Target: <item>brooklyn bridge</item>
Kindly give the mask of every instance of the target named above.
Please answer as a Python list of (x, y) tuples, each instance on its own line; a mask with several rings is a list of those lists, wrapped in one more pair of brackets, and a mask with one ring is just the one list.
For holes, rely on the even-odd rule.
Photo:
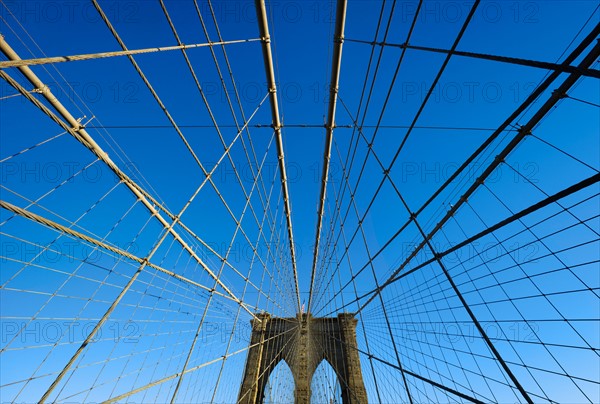
[(144, 0), (0, 0), (0, 265), (0, 401), (4, 403), (426, 403), (600, 403), (600, 57), (600, 5), (592, 1), (402, 1)]

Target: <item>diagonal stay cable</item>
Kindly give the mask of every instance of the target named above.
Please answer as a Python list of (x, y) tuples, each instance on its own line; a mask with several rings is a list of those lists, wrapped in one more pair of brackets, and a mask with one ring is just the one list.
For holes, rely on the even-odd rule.
[[(225, 349), (225, 356), (229, 353), (234, 340), (241, 312), (241, 307), (238, 306), (233, 324), (234, 324)], [(269, 195), (267, 197), (267, 206), (264, 210), (261, 225), (261, 232), (264, 227), (264, 222), (269, 220), (269, 218), (271, 211), (271, 205), (270, 207), (271, 200), (270, 196), (275, 186), (276, 181), (272, 181), (270, 186)], [(221, 364), (214, 391), (210, 402), (214, 402), (223, 374), (227, 358), (224, 358)], [(254, 255), (249, 265), (248, 276), (250, 278), (255, 262)], [(245, 300), (247, 289), (245, 284), (242, 294), (242, 300)], [(256, 246), (258, 246), (260, 242), (260, 235), (259, 235), (256, 242)], [(275, 233), (271, 232), (270, 236), (273, 237)], [(263, 286), (261, 282), (261, 288)], [(259, 173), (261, 176), (260, 170)], [(264, 277), (264, 270), (263, 275)]]
[[(211, 293), (205, 305), (202, 316), (198, 325), (195, 336), (192, 342), (186, 359), (179, 376), (174, 390), (170, 402), (174, 403), (183, 379), (184, 373), (189, 363), (195, 348), (211, 304), (214, 295)], [(246, 202), (243, 209), (239, 220), (225, 255), (225, 260), (227, 260), (231, 251), (238, 233), (242, 226), (243, 219), (247, 211), (251, 204), (251, 197), (258, 188), (258, 182), (255, 181), (250, 191), (250, 195), (246, 198)], [(225, 267), (225, 263), (222, 263), (217, 276), (220, 277)], [(250, 274), (249, 272), (244, 285), (244, 292), (246, 289), (250, 278)], [(261, 226), (257, 242), (260, 241), (260, 236), (263, 234)], [(267, 209), (264, 209), (263, 220), (267, 215)], [(217, 284), (215, 284), (212, 290), (216, 289)], [(262, 165), (258, 170), (262, 170)], [(257, 256), (254, 254), (253, 258)]]
[[(384, 317), (386, 321), (388, 330), (390, 334), (392, 346), (393, 346), (396, 353), (399, 368), (401, 369), (401, 373), (404, 379), (404, 372), (402, 370), (403, 367), (400, 363), (400, 359), (396, 347), (395, 339), (392, 332), (391, 325), (389, 320), (385, 303), (389, 303), (388, 301), (384, 301), (381, 295), (379, 295), (380, 304)], [(373, 266), (371, 256), (365, 235), (363, 226), (359, 224), (362, 236), (363, 242), (372, 271), (372, 276), (377, 286), (378, 282)], [(355, 213), (358, 220), (360, 220), (360, 216), (354, 199), (352, 197), (351, 202), (353, 204)], [(397, 194), (400, 198), (405, 206), (407, 206), (402, 196), (396, 186), (392, 183)], [(373, 149), (373, 155), (382, 169), (384, 168), (381, 161)], [(412, 401), (405, 378), (404, 381), (408, 395), (409, 401)], [(360, 136), (364, 138), (361, 130), (359, 130)], [(343, 233), (343, 227), (339, 230)], [(344, 242), (346, 248), (348, 243)], [(339, 267), (335, 269), (338, 272)], [(347, 179), (344, 174), (343, 177)], [(362, 312), (358, 314), (362, 315)]]
[[(228, 212), (232, 219), (237, 224), (237, 220), (235, 215), (219, 190), (214, 181), (211, 174), (206, 170), (183, 133), (145, 75), (138, 64), (132, 56), (128, 56), (130, 61), (144, 83), (151, 93), (155, 100), (162, 110), (172, 126), (179, 136), (204, 175), (207, 182), (212, 186), (223, 205)], [(127, 49), (125, 44), (118, 34), (116, 30), (96, 0), (92, 0), (94, 6), (110, 31), (121, 47), (125, 50)], [(243, 228), (241, 230), (248, 243), (252, 243)], [(249, 122), (246, 122), (244, 126), (236, 136), (236, 140), (242, 131), (246, 129)], [(224, 152), (228, 155), (232, 147), (227, 147)], [(295, 269), (295, 254), (292, 261)], [(261, 105), (267, 97), (261, 101)], [(298, 294), (298, 303), (299, 301), (299, 292)], [(265, 266), (263, 261), (263, 266)]]
[(486, 54), (480, 53), (436, 48), (432, 47), (420, 46), (405, 44), (398, 44), (383, 42), (375, 42), (364, 40), (346, 38), (348, 42), (367, 44), (372, 46), (374, 45), (392, 47), (403, 49), (417, 50), (444, 54), (448, 54), (452, 52), (454, 56), (459, 56), (486, 60), (532, 67), (564, 73), (579, 73), (584, 76), (600, 78), (600, 70), (569, 65), (526, 59), (511, 57)]
[[(248, 345), (248, 346), (206, 362), (191, 368), (186, 369), (183, 373), (187, 374), (195, 371), (233, 356), (247, 351), (261, 344), (277, 338), (284, 334), (277, 334), (261, 342)], [(102, 403), (105, 404), (116, 403), (132, 395), (177, 378), (181, 372), (179, 372), (161, 379), (160, 379), (128, 392), (122, 394), (116, 397), (110, 398)], [(293, 327), (285, 332), (297, 331)]]
[[(259, 173), (255, 173), (254, 165), (259, 165), (258, 159), (250, 131), (248, 125), (245, 130), (248, 140), (248, 147), (242, 135), (241, 142), (252, 177), (253, 181), (260, 181), (261, 186), (258, 195), (263, 208), (265, 207), (265, 201), (267, 192), (265, 187), (263, 175)], [(232, 99), (227, 89), (225, 80), (217, 56), (213, 47), (209, 47), (228, 106), (234, 122), (234, 126), (239, 130), (239, 124), (238, 119)], [(225, 46), (220, 46), (222, 51), (226, 66), (237, 104), (243, 123), (246, 119), (240, 95)], [(197, 0), (194, 0), (194, 5), (205, 36), (207, 41), (211, 41), (209, 32), (199, 7)], [(222, 42), (222, 38), (217, 19), (212, 4), (209, 0), (208, 5), (215, 29), (220, 42)], [(271, 231), (274, 231), (270, 221), (267, 221)], [(272, 256), (270, 245), (267, 244), (268, 251)], [(250, 153), (254, 160), (253, 164)], [(250, 149), (251, 153), (247, 150)]]
[[(148, 201), (143, 194), (139, 192), (136, 184), (126, 176), (123, 172), (119, 170), (101, 148), (93, 146), (80, 136), (85, 130), (81, 128), (75, 130), (71, 128), (38, 100), (25, 93), (25, 89), (21, 86), (13, 79), (0, 70), (0, 78), (5, 79), (8, 83), (28, 97), (31, 97), (30, 100), (53, 120), (89, 148), (102, 160), (106, 162), (113, 170), (135, 195), (161, 223), (182, 246), (202, 267), (214, 280), (216, 277), (212, 271), (197, 254), (181, 237), (173, 228), (167, 225), (167, 221), (160, 215), (155, 206)], [(234, 301), (239, 304), (244, 305), (223, 283), (219, 280), (220, 285)], [(246, 308), (246, 309), (252, 316), (254, 314)]]
[[(212, 124), (218, 135), (220, 141), (224, 149), (229, 150), (218, 123), (204, 91), (201, 85), (195, 70), (186, 52), (183, 48), (181, 51), (187, 66), (191, 74), (197, 89), (202, 99), (204, 105), (208, 113)], [(232, 167), (235, 175), (244, 197), (248, 201), (252, 200), (244, 186), (244, 182), (236, 165), (230, 153), (227, 153), (228, 160)], [(163, 0), (159, 0), (161, 8), (167, 20), (173, 34), (178, 44), (183, 45), (179, 35)], [(237, 227), (239, 227), (242, 234), (250, 246), (252, 243), (243, 227), (241, 227), (241, 222), (234, 217)], [(250, 211), (257, 225), (260, 225), (258, 216), (253, 204), (249, 204)], [(243, 135), (239, 135), (244, 131), (248, 130), (247, 122), (241, 129), (237, 124), (238, 136), (245, 149), (243, 142)], [(268, 271), (267, 267), (261, 259), (264, 270)], [(265, 208), (264, 202), (261, 198), (262, 209)], [(271, 253), (269, 244), (267, 244), (268, 251)], [(258, 183), (256, 177), (253, 186)], [(247, 151), (245, 156), (248, 156)], [(266, 238), (263, 237), (266, 243)], [(249, 158), (248, 161), (251, 166)]]
[[(484, 402), (480, 400), (467, 395), (456, 390), (422, 376), (409, 370), (405, 369), (404, 370), (405, 373), (411, 376), (427, 383), (440, 389), (450, 393), (456, 396), (467, 400), (471, 402), (476, 403), (483, 404)], [(335, 340), (351, 349), (357, 350), (358, 352), (371, 358), (379, 362), (395, 369), (400, 370), (399, 366), (388, 361), (376, 355), (367, 352), (352, 344), (348, 344), (347, 342), (336, 336), (332, 336)]]
[[(243, 123), (246, 121), (244, 110), (236, 81), (234, 77), (232, 67), (227, 53), (226, 46), (220, 46), (222, 51), (228, 73), (235, 97)], [(238, 121), (229, 92), (226, 87), (225, 81), (215, 52), (213, 47), (209, 47), (221, 82), (224, 93), (235, 123), (235, 127), (239, 129), (239, 125)], [(216, 33), (220, 42), (224, 41), (223, 40), (215, 12), (210, 0), (207, 1), (208, 5)], [(199, 8), (197, 0), (194, 0), (194, 5), (203, 29), (206, 39), (210, 42), (210, 35)], [(248, 126), (246, 130), (248, 141), (255, 163), (258, 164), (258, 159), (250, 131)], [(242, 144), (248, 161), (254, 178), (254, 169), (250, 160), (245, 143), (242, 137)], [(259, 175), (258, 179), (261, 181), (262, 191), (266, 197), (267, 192), (263, 177)], [(258, 193), (261, 198), (263, 198), (262, 194)], [(262, 202), (264, 206), (264, 201), (260, 201)]]
[[(8, 75), (4, 71), (0, 70), (0, 78), (5, 80), (16, 89), (60, 126), (67, 131), (103, 161), (132, 192), (153, 215), (160, 221), (164, 228), (168, 228), (171, 235), (177, 239), (184, 249), (194, 257), (194, 258), (211, 277), (216, 277), (209, 267), (169, 224), (158, 211), (156, 203), (150, 201), (140, 187), (124, 173), (116, 165), (105, 152), (93, 139), (79, 123), (64, 107), (54, 96), (50, 90), (27, 66), (18, 68), (36, 88), (40, 89), (43, 95), (66, 120), (68, 124), (63, 121), (47, 107), (29, 93), (18, 83)], [(3, 39), (0, 38), (0, 48), (10, 59), (18, 59), (18, 56)], [(239, 304), (243, 304), (221, 281), (221, 287)]]
[[(338, 97), (340, 101), (352, 119), (354, 124), (352, 137), (354, 138), (357, 129), (361, 131), (365, 122), (369, 105), (383, 54), (383, 47), (379, 54), (362, 116), (360, 119), (360, 111), (368, 77), (368, 71), (363, 86), (359, 108), (356, 114), (356, 118), (349, 112), (342, 99)], [(354, 198), (360, 182), (363, 176), (368, 157), (371, 151), (371, 147), (369, 147), (358, 176), (354, 190), (347, 186), (347, 182), (343, 181), (340, 185), (339, 197), (338, 197), (340, 205), (347, 189), (351, 199)], [(358, 135), (354, 145), (353, 153), (349, 147), (343, 167), (345, 167), (346, 176), (350, 176), (354, 164), (360, 138)], [(393, 87), (403, 62), (406, 50), (402, 50), (397, 62), (393, 77), (386, 96), (386, 100), (389, 100)], [(408, 32), (406, 41), (408, 42), (412, 36), (421, 10), (422, 0), (418, 4)], [(373, 142), (378, 130), (382, 127), (381, 122), (387, 101), (385, 101), (382, 111), (380, 113), (370, 145)], [(392, 3), (392, 10), (384, 34), (384, 42), (387, 37), (392, 20), (393, 12), (396, 2)], [(347, 218), (350, 212), (350, 205), (348, 205), (345, 214), (341, 215), (341, 210), (337, 208), (336, 221), (338, 216), (342, 216), (341, 223), (343, 224)], [(358, 231), (358, 228), (350, 238), (348, 246), (351, 245)], [(334, 237), (334, 227), (328, 236), (328, 240)], [(339, 234), (333, 248), (335, 249), (339, 241)], [(342, 288), (343, 289), (348, 286), (348, 283)], [(377, 37), (379, 26), (375, 36)], [(371, 55), (373, 55), (373, 46)]]
[[(484, 141), (461, 165), (453, 174), (448, 177), (445, 181), (427, 200), (418, 210), (414, 212), (414, 216), (418, 216), (478, 157), (499, 135), (505, 131), (507, 127), (535, 101), (561, 74), (557, 72), (553, 72), (538, 86), (516, 110)], [(597, 24), (594, 28), (569, 55), (563, 62), (563, 64), (569, 64), (578, 58), (581, 54), (596, 38), (600, 33), (600, 24)], [(397, 238), (400, 234), (413, 220), (411, 216), (400, 228), (395, 234), (390, 237), (378, 251), (374, 254), (373, 259), (374, 259)], [(356, 277), (368, 266), (368, 262), (356, 273)], [(346, 288), (349, 284), (348, 282), (342, 289)]]
[[(119, 248), (75, 230), (69, 228), (58, 223), (43, 217), (25, 209), (21, 208), (3, 200), (0, 200), (0, 207), (20, 216), (81, 240), (101, 248), (138, 263), (143, 263), (144, 259)], [(147, 266), (157, 270), (183, 282), (207, 291), (214, 290), (190, 279), (175, 273), (167, 269), (148, 262)], [(235, 299), (226, 294), (216, 291), (215, 293), (227, 299), (237, 302)], [(248, 305), (242, 302), (240, 306), (244, 307), (248, 310)]]
[[(533, 401), (530, 396), (498, 350), (490, 338), (460, 290), (456, 284), (455, 280), (450, 274), (446, 266), (439, 256), (437, 251), (432, 244), (431, 239), (425, 232), (415, 216), (413, 222), (414, 223), (430, 251), (434, 254), (435, 260), (443, 272), (447, 281), (449, 282), (455, 294), (459, 299), (464, 309), (467, 313), (480, 334), (484, 340), (487, 346), (501, 366), (519, 392), (528, 403), (533, 404)], [(394, 187), (397, 191), (403, 205), (410, 215), (412, 212), (408, 204), (394, 185)], [(382, 298), (381, 294), (378, 294), (380, 301)]]
[[(139, 65), (130, 54), (128, 57), (134, 68), (171, 124), (195, 161), (221, 201), (223, 205), (228, 212), (232, 219), (237, 224), (235, 215), (219, 190), (209, 173), (201, 162), (196, 153), (167, 108), (141, 69)], [(96, 0), (92, 0), (93, 4), (100, 16), (115, 39), (124, 50), (128, 49), (125, 44), (101, 7)], [(225, 150), (229, 154), (229, 148)], [(249, 239), (246, 240), (251, 243)]]
[[(573, 194), (594, 184), (600, 182), (600, 174), (596, 174), (577, 183), (536, 203), (489, 227), (475, 235), (453, 246), (442, 252), (437, 252), (440, 259), (451, 253), (458, 250), (495, 231), (511, 223), (559, 200)], [(392, 279), (388, 279), (386, 283), (382, 284), (382, 288), (394, 283), (415, 272), (435, 262), (435, 258), (431, 258), (409, 270), (398, 275)], [(347, 306), (361, 300), (370, 295), (378, 292), (374, 289), (361, 295), (355, 300), (346, 304)]]
[(128, 50), (75, 55), (50, 57), (4, 61), (0, 61), (0, 69), (11, 67), (15, 67), (36, 65), (51, 64), (63, 62), (67, 62), (89, 60), (122, 56), (126, 56), (144, 54), (158, 52), (164, 52), (178, 50), (184, 50), (203, 47), (210, 47), (216, 45), (226, 45), (259, 41), (261, 39), (242, 39), (237, 40), (191, 44), (186, 45), (182, 44), (173, 46), (156, 47), (132, 50)]
[[(426, 95), (413, 119), (411, 124), (403, 138), (387, 170), (384, 170), (384, 175), (364, 212), (363, 216), (350, 239), (349, 246), (353, 242), (359, 230), (360, 225), (373, 205), (386, 180), (391, 169), (399, 155), (425, 107), (435, 87), (439, 81), (449, 62), (453, 53), (449, 53), (439, 69)], [(389, 101), (404, 55), (405, 49), (403, 49), (389, 88), (387, 92), (383, 106), (379, 115), (377, 125), (369, 143), (367, 152), (358, 176), (354, 190), (351, 194), (351, 196), (356, 193), (360, 181), (364, 178), (363, 174), (366, 168), (367, 160), (373, 149), (373, 145)], [(451, 49), (454, 50), (458, 45), (471, 21), (480, 1), (478, 0), (472, 4), (470, 11), (454, 41)], [(349, 214), (351, 205), (349, 203), (344, 219)], [(357, 276), (367, 266), (364, 266), (359, 272), (355, 274)], [(357, 144), (361, 138), (357, 137)], [(373, 257), (377, 257), (377, 252)], [(344, 287), (348, 287), (348, 282)], [(358, 128), (361, 131), (360, 125)]]
[[(353, 142), (356, 133), (356, 129), (362, 127), (365, 122), (377, 79), (379, 70), (383, 56), (384, 48), (380, 48), (368, 89), (369, 90), (365, 101), (365, 95), (375, 52), (375, 46), (372, 46), (359, 101), (356, 114), (356, 122), (361, 121), (361, 126), (357, 124), (352, 127), (352, 133), (343, 167), (347, 167), (345, 171), (350, 173), (354, 164), (359, 142), (358, 138)], [(396, 5), (396, 1), (394, 0), (390, 9), (389, 16), (384, 32), (383, 40), (385, 41), (389, 33)], [(422, 0), (420, 0), (418, 6), (407, 35), (407, 41), (409, 41), (417, 21), (418, 16), (422, 5)], [(377, 40), (381, 26), (384, 14), (385, 2), (383, 2), (381, 8), (379, 17), (373, 41)], [(339, 203), (342, 203), (347, 189), (353, 195), (351, 188), (347, 188), (345, 182), (341, 182), (339, 189)], [(402, 63), (405, 51), (402, 51), (396, 69), (397, 71)], [(328, 240), (334, 236), (334, 228), (331, 229)], [(360, 118), (363, 100), (365, 104), (362, 114), (362, 119)], [(337, 220), (339, 209), (335, 209), (336, 213), (334, 220)], [(349, 213), (350, 206), (347, 208), (345, 218)], [(334, 245), (335, 250), (339, 241), (339, 235), (337, 241)], [(339, 100), (343, 103), (342, 99), (338, 96)]]
[[(546, 102), (542, 105), (528, 122), (520, 128), (517, 134), (504, 148), (486, 168), (482, 173), (471, 185), (459, 199), (447, 212), (427, 236), (396, 270), (391, 275), (386, 282), (381, 288), (375, 291), (375, 295), (379, 294), (386, 286), (419, 252), (426, 244), (460, 207), (479, 187), (485, 180), (508, 155), (532, 130), (539, 122), (561, 99), (561, 95), (567, 92), (581, 76), (579, 73), (571, 73), (558, 88), (550, 96)], [(600, 54), (600, 43), (597, 43), (590, 51), (585, 58), (581, 61), (580, 66), (586, 67), (592, 64)], [(359, 311), (363, 309), (375, 297), (373, 296), (366, 302), (360, 306)]]
[[(150, 251), (142, 261), (136, 272), (132, 275), (127, 283), (121, 290), (110, 306), (105, 312), (101, 318), (87, 336), (85, 340), (73, 354), (67, 363), (42, 396), (38, 402), (44, 403), (49, 397), (87, 346), (92, 342), (94, 337), (116, 308), (121, 300), (129, 290), (146, 266), (147, 266), (154, 255), (159, 249), (170, 233), (169, 229), (173, 228), (198, 194), (202, 188), (200, 185), (190, 197), (182, 208), (180, 212), (172, 222), (168, 228), (164, 230)], [(222, 284), (218, 277), (216, 277), (218, 283)]]

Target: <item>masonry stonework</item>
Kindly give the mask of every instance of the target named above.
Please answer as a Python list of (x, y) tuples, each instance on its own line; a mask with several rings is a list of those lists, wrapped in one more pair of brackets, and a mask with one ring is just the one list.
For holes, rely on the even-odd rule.
[(272, 318), (268, 313), (261, 313), (256, 320), (252, 320), (252, 335), (242, 383), (238, 398), (239, 404), (257, 404), (263, 402), (265, 386), (272, 371), (282, 359), (287, 363), (293, 374), (295, 385), (295, 404), (309, 404), (311, 395), (311, 380), (316, 369), (323, 360), (327, 361), (337, 374), (342, 393), (342, 403), (347, 404), (367, 403), (367, 395), (364, 385), (356, 342), (356, 329), (357, 321), (351, 313), (344, 313), (332, 318), (316, 318), (306, 313), (293, 318)]

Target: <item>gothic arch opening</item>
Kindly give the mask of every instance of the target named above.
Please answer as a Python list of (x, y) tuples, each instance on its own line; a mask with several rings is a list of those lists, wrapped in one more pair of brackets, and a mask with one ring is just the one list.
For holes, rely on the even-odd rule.
[(340, 382), (337, 374), (333, 368), (326, 359), (323, 359), (317, 367), (313, 375), (311, 382), (311, 397), (310, 402), (314, 404), (342, 404), (342, 392)]
[(285, 360), (281, 360), (272, 370), (265, 386), (263, 404), (271, 404), (294, 403), (295, 384), (292, 372)]
[[(356, 346), (356, 335), (355, 330), (357, 321), (351, 313), (342, 313), (335, 317), (314, 318), (304, 313), (301, 317), (287, 318), (272, 317), (267, 313), (261, 313), (252, 323), (252, 334), (246, 367), (238, 399), (238, 404), (255, 404), (265, 402), (273, 402), (271, 392), (276, 390), (286, 395), (285, 400), (280, 394), (276, 402), (283, 403), (309, 404), (312, 396), (312, 402), (355, 404), (367, 403), (367, 396), (362, 377), (360, 360)], [(288, 364), (280, 366), (280, 360), (285, 360)], [(311, 394), (311, 383), (315, 386)]]

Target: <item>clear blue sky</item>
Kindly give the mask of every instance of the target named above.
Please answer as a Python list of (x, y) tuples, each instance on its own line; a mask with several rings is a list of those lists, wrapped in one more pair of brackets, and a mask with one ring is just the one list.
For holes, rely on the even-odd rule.
[[(18, 156), (7, 158), (60, 133), (61, 129), (2, 81), (0, 85), (0, 146), (2, 199), (21, 207), (58, 187), (30, 210), (66, 225), (84, 215), (79, 228), (144, 258), (163, 230), (138, 203), (112, 173), (79, 143), (67, 134)], [(89, 132), (119, 166), (176, 215), (205, 177), (128, 59), (121, 57), (57, 64), (58, 72), (51, 67), (32, 67), (73, 115), (90, 124)], [(35, 335), (35, 318), (99, 318), (119, 290), (100, 281), (122, 286), (135, 268), (103, 253), (79, 268), (78, 264), (92, 249), (63, 238), (52, 245), (64, 255), (67, 250), (76, 260), (42, 254), (19, 238), (47, 247), (57, 234), (22, 218), (0, 211), (3, 236), (2, 263), (3, 347), (14, 348), (51, 343), (45, 347), (6, 351), (2, 360), (3, 384), (29, 377), (41, 362), (37, 375), (58, 370), (77, 344), (17, 337), (12, 327), (25, 322)], [(287, 167), (302, 300), (308, 300), (325, 130), (333, 35), (335, 2), (279, 2), (270, 3), (270, 24)], [(411, 210), (416, 211), (454, 171), (527, 97), (547, 74), (548, 70), (453, 56), (389, 174)], [(552, 147), (533, 136), (524, 141), (432, 241), (438, 253), (512, 214), (597, 172), (600, 162), (599, 88), (597, 79), (583, 78), (568, 94), (575, 99), (563, 99), (533, 132)], [(533, 241), (532, 246), (518, 249), (521, 261), (536, 257), (533, 273), (569, 265), (579, 268), (493, 288), (486, 284), (519, 277), (520, 266), (503, 272), (508, 278), (468, 280), (491, 271), (476, 254), (490, 245), (499, 256), (498, 242), (525, 228), (523, 223), (499, 231), (446, 262), (478, 317), (498, 328), (498, 318), (598, 319), (598, 218), (578, 227), (540, 243), (529, 232), (503, 244), (508, 250)], [(120, 374), (124, 382), (113, 391), (101, 386), (72, 400), (101, 400), (179, 371), (206, 303), (206, 296), (149, 271), (111, 317), (123, 336), (127, 319), (135, 321), (137, 345), (98, 343), (86, 354), (61, 398), (77, 393), (91, 377), (97, 385)], [(457, 50), (560, 63), (600, 20), (596, 1), (482, 1)], [(268, 99), (249, 124), (259, 163), (265, 155), (265, 189), (256, 190), (242, 222), (249, 240), (238, 233), (229, 256), (232, 264), (275, 301), (268, 301), (250, 286), (244, 301), (280, 316), (295, 315), (292, 278), (287, 256), (280, 270), (269, 255), (268, 241), (272, 235), (280, 254), (288, 254)], [(121, 50), (90, 2), (5, 1), (0, 6), (1, 34), (23, 59)], [(443, 309), (439, 293), (452, 297), (438, 267), (432, 265), (385, 290), (396, 339), (407, 368), (443, 383), (454, 361), (444, 343), (410, 338), (405, 325), (468, 320), (461, 308)], [(349, 249), (350, 269), (341, 238), (334, 257), (318, 275), (323, 285), (335, 274), (333, 282), (318, 294), (320, 315), (356, 310), (357, 305), (341, 306), (376, 286), (370, 266), (334, 300), (327, 301), (368, 259), (365, 243), (371, 254), (379, 250), (409, 217), (388, 180), (362, 223), (366, 244), (359, 231)], [(135, 58), (203, 164), (210, 172), (224, 150), (180, 51), (144, 54)], [(598, 385), (587, 381), (574, 382), (547, 372), (533, 373), (525, 366), (535, 366), (598, 381), (598, 358), (591, 350), (551, 348), (524, 343), (515, 348), (499, 341), (500, 351), (516, 363), (515, 373), (540, 400), (598, 399)], [(394, 85), (372, 149), (387, 168), (444, 60), (444, 54), (408, 50)], [(177, 44), (158, 1), (103, 1), (99, 2), (129, 50)], [(425, 1), (409, 44), (449, 50), (473, 2)], [(220, 254), (224, 256), (237, 227), (212, 187), (206, 184), (181, 220)], [(246, 119), (268, 95), (260, 42), (233, 44), (226, 47)], [(223, 55), (216, 48), (227, 86), (223, 89), (208, 47), (187, 51), (226, 143), (237, 134), (224, 91), (234, 96)], [(350, 126), (357, 111), (372, 46), (348, 41), (344, 42), (336, 124)], [(515, 133), (507, 131), (485, 152), (485, 156), (424, 211), (419, 222), (426, 234)], [(259, 36), (253, 2), (227, 1), (213, 5), (223, 40), (251, 39)], [(353, 132), (349, 127), (336, 128), (323, 237), (341, 235), (340, 222), (330, 224)], [(598, 348), (598, 322), (549, 323), (536, 323), (542, 342)], [(401, 50), (385, 46), (364, 123), (364, 136), (373, 136)], [(366, 349), (363, 326), (374, 353), (394, 362), (395, 358), (378, 299), (364, 311), (358, 334), (359, 348)], [(348, 1), (345, 38), (373, 42), (382, 2)], [(413, 224), (373, 261), (378, 281), (382, 284), (423, 238)], [(211, 287), (211, 279), (167, 238), (151, 262)], [(183, 44), (207, 42), (192, 1), (165, 2)], [(451, 387), (467, 392), (476, 391), (488, 400), (519, 399), (505, 386), (497, 386), (497, 398), (485, 389), (483, 374), (503, 380), (496, 363), (483, 360), (471, 369), (478, 375), (469, 386), (457, 375)], [(236, 217), (241, 215), (246, 201), (227, 158), (214, 172), (214, 183)], [(218, 329), (195, 348), (190, 367), (247, 346), (246, 337), (227, 345), (227, 330)], [(382, 169), (370, 154), (354, 201), (362, 216), (382, 178)], [(400, 1), (395, 7), (386, 42), (404, 44), (418, 4)], [(271, 285), (258, 261), (252, 265), (252, 243), (256, 242), (263, 213), (262, 199), (272, 187), (274, 229), (266, 229), (257, 249), (276, 280)], [(4, 387), (3, 400), (36, 401), (52, 378), (44, 377), (31, 382), (20, 394), (22, 383)], [(217, 297), (209, 308), (209, 318), (219, 327), (233, 327), (237, 305)], [(253, 188), (252, 173), (239, 140), (230, 152), (247, 192)], [(184, 380), (187, 394), (216, 382), (219, 363)], [(567, 290), (566, 297), (526, 299), (522, 306), (480, 304), (497, 299), (548, 293)], [(223, 377), (239, 380), (245, 357), (242, 353), (227, 360)], [(351, 209), (343, 229), (348, 239), (359, 224), (346, 189), (341, 210)], [(581, 221), (598, 215), (598, 196), (572, 210)], [(565, 73), (514, 124), (524, 124), (566, 77)], [(569, 226), (574, 219), (568, 215), (541, 226), (537, 238)], [(227, 266), (222, 279), (240, 296), (245, 282)], [(368, 149), (361, 139), (349, 182), (354, 185)], [(119, 357), (121, 349), (133, 359), (100, 369), (93, 360)], [(218, 37), (206, 2), (198, 2), (213, 42)], [(436, 397), (429, 387), (412, 379), (416, 397)], [(200, 247), (198, 254), (218, 273), (220, 260)], [(221, 386), (216, 400), (235, 400), (237, 381), (231, 389)], [(474, 343), (452, 347), (490, 355), (479, 339)], [(523, 221), (528, 226), (560, 209), (556, 205)], [(564, 202), (568, 206), (598, 192), (596, 185)], [(364, 356), (363, 365), (367, 386), (375, 402), (374, 382)], [(376, 363), (385, 380), (398, 382), (398, 373)], [(539, 256), (592, 240), (580, 248), (544, 259)], [(377, 42), (381, 39), (393, 3), (387, 1)], [(494, 271), (511, 265), (502, 258), (487, 259)], [(404, 393), (388, 387), (383, 398), (404, 400)], [(134, 380), (123, 368), (149, 367)], [(175, 357), (152, 374), (150, 363)], [(242, 311), (236, 325), (246, 327), (251, 316)], [(427, 248), (408, 267), (431, 258)], [(31, 90), (14, 68), (4, 70)], [(168, 388), (151, 392), (159, 399), (168, 399)], [(116, 264), (118, 274), (103, 272), (92, 264), (106, 268)], [(21, 268), (31, 259), (41, 265)], [(148, 296), (168, 296), (150, 303)], [(59, 289), (64, 297), (46, 295)], [(90, 163), (91, 167), (63, 184)], [(94, 281), (73, 278), (73, 272)], [(76, 298), (94, 296), (91, 303)]]

